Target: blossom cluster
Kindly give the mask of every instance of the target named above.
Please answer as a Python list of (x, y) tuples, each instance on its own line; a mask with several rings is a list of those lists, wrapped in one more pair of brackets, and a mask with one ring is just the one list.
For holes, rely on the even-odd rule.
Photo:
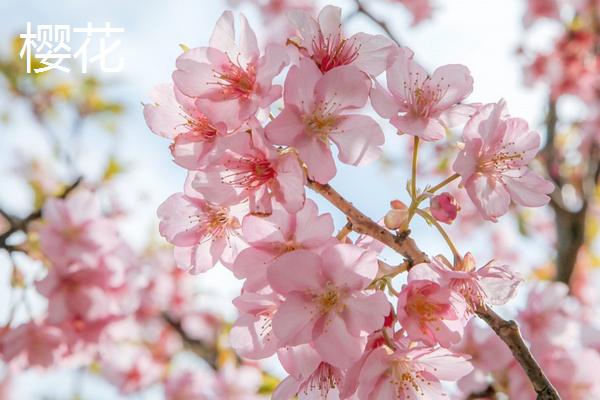
[[(99, 200), (100, 196), (87, 188), (78, 188), (64, 199), (49, 198), (42, 209), (43, 222), (34, 228), (42, 253), (40, 259), (47, 268), (46, 276), (33, 282), (31, 286), (48, 304), (43, 311), (28, 305), (29, 320), (13, 326), (9, 324), (0, 331), (0, 356), (15, 377), (21, 370), (54, 368), (61, 366), (68, 368), (88, 368), (98, 374), (124, 394), (138, 393), (163, 382), (167, 400), (189, 398), (185, 393), (195, 393), (203, 398), (224, 398), (222, 393), (238, 393), (250, 398), (249, 394), (256, 393), (263, 382), (263, 374), (258, 367), (250, 363), (238, 365), (231, 360), (229, 348), (219, 343), (221, 334), (227, 327), (222, 318), (213, 312), (197, 307), (198, 291), (190, 276), (176, 266), (170, 248), (149, 249), (144, 255), (136, 254), (119, 233), (117, 216), (104, 214)], [(215, 359), (205, 361), (220, 364), (218, 369), (182, 366), (175, 361), (191, 341), (212, 351)], [(25, 286), (24, 277), (16, 276), (14, 286)], [(7, 381), (7, 398), (14, 398), (9, 389), (10, 375)], [(190, 387), (181, 387), (180, 382), (190, 382)], [(191, 382), (201, 382), (200, 389)], [(255, 399), (265, 398), (256, 394)]]
[[(246, 18), (241, 16), (237, 36), (232, 12), (222, 14), (206, 47), (188, 48), (177, 58), (172, 84), (159, 85), (143, 111), (149, 128), (169, 140), (174, 163), (189, 171), (182, 192), (170, 196), (159, 208), (160, 233), (173, 245), (177, 265), (195, 274), (222, 264), (244, 283), (241, 293), (233, 302), (240, 314), (231, 331), (230, 340), (240, 356), (257, 361), (276, 354), (288, 375), (275, 390), (273, 399), (304, 397), (375, 399), (441, 398), (445, 393), (440, 381), (456, 381), (473, 371), (469, 357), (452, 349), (464, 338), (466, 326), (480, 307), (505, 304), (513, 297), (522, 278), (511, 267), (492, 261), (478, 268), (472, 254), (461, 255), (448, 238), (454, 257), (453, 263), (442, 256), (409, 267), (407, 283), (397, 291), (391, 279), (403, 271), (378, 260), (384, 245), (369, 237), (352, 240), (343, 231), (335, 236), (332, 215), (320, 213), (316, 203), (308, 197), (304, 188), (327, 185), (337, 174), (334, 146), (339, 162), (359, 167), (379, 159), (385, 140), (384, 130), (367, 105), (400, 134), (412, 137), (416, 154), (420, 140), (428, 144), (442, 141), (449, 130), (463, 127), (460, 149), (452, 166), (454, 174), (439, 185), (418, 191), (414, 174), (409, 186), (410, 206), (396, 199), (384, 221), (386, 228), (402, 233), (416, 214), (445, 233), (439, 222), (451, 224), (461, 207), (455, 195), (435, 192), (456, 179), (483, 219), (493, 222), (508, 212), (512, 202), (533, 208), (547, 204), (553, 185), (529, 167), (540, 146), (540, 138), (523, 119), (510, 116), (504, 101), (485, 105), (465, 102), (473, 89), (473, 79), (466, 66), (452, 64), (439, 67), (431, 75), (415, 60), (413, 52), (384, 36), (359, 33), (347, 36), (342, 29), (340, 8), (326, 6), (315, 19), (308, 11), (289, 12), (294, 34), (262, 49)], [(428, 198), (432, 207), (418, 208)], [(385, 74), (385, 85), (377, 78)]]

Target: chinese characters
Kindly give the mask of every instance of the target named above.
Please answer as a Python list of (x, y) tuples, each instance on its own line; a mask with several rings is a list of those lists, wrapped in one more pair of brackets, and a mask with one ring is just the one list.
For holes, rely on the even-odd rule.
[[(23, 42), (19, 55), (21, 59), (25, 59), (26, 63), (27, 73), (41, 73), (55, 69), (69, 73), (75, 64), (79, 63), (81, 73), (87, 73), (90, 65), (97, 63), (102, 72), (121, 72), (124, 67), (124, 57), (118, 57), (114, 54), (121, 44), (121, 40), (113, 38), (113, 34), (124, 33), (124, 28), (113, 27), (109, 21), (102, 26), (96, 27), (89, 21), (86, 26), (73, 28), (69, 25), (38, 25), (34, 32), (31, 22), (27, 22), (26, 32), (19, 35)], [(81, 36), (84, 40), (78, 44), (71, 41), (72, 37)]]

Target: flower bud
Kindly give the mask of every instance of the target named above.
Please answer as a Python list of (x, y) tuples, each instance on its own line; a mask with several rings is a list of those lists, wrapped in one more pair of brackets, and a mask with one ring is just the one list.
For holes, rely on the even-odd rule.
[(384, 223), (387, 228), (395, 230), (401, 228), (407, 220), (408, 216), (408, 208), (404, 203), (399, 200), (394, 200), (390, 202), (391, 210), (385, 215), (384, 219)]
[(432, 215), (435, 219), (439, 221), (447, 224), (451, 224), (455, 219), (457, 215), (460, 210), (460, 206), (452, 194), (445, 192), (438, 195), (433, 196), (430, 200), (430, 211)]

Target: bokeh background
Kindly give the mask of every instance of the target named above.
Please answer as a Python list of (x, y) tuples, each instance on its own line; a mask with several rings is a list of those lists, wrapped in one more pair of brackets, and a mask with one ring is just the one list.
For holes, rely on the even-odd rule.
[[(79, 174), (101, 180), (111, 167), (120, 173), (110, 182), (111, 193), (125, 213), (120, 225), (124, 237), (136, 249), (141, 250), (150, 242), (162, 242), (157, 230), (156, 209), (165, 198), (181, 189), (186, 172), (174, 164), (167, 149), (167, 141), (152, 134), (146, 126), (142, 114), (142, 102), (149, 102), (149, 93), (157, 83), (168, 82), (182, 43), (192, 47), (206, 44), (216, 20), (231, 4), (216, 0), (149, 0), (142, 2), (115, 0), (101, 1), (57, 0), (51, 1), (5, 0), (0, 7), (0, 52), (6, 59), (13, 50), (13, 37), (25, 30), (26, 23), (83, 25), (90, 21), (96, 24), (110, 23), (126, 30), (118, 37), (123, 41), (116, 57), (124, 57), (125, 69), (117, 73), (92, 72), (102, 84), (101, 98), (108, 103), (115, 102), (114, 108), (78, 126), (76, 135), (70, 133), (70, 119), (59, 113), (50, 122), (60, 147), (78, 149), (72, 163)], [(415, 51), (417, 59), (430, 70), (442, 64), (460, 63), (468, 66), (475, 81), (475, 88), (469, 99), (474, 102), (491, 102), (506, 98), (512, 113), (527, 119), (532, 127), (543, 127), (547, 97), (547, 88), (525, 86), (522, 57), (518, 52), (525, 38), (522, 20), (528, 4), (522, 0), (445, 0), (435, 2), (433, 18), (411, 27), (411, 16), (405, 8), (380, 0), (365, 1), (373, 13), (385, 18), (402, 43)], [(27, 215), (35, 198), (35, 192), (23, 178), (23, 166), (35, 160), (42, 172), (66, 179), (70, 173), (53, 161), (56, 144), (32, 117), (28, 104), (5, 92), (0, 93), (0, 206), (15, 215)], [(341, 165), (332, 185), (372, 218), (380, 218), (389, 207), (389, 200), (406, 197), (404, 186), (407, 176), (408, 140), (387, 131), (386, 156), (382, 161), (360, 169)], [(71, 399), (76, 394), (82, 399), (162, 399), (162, 390), (154, 388), (129, 396), (121, 394), (101, 379), (88, 374), (83, 376), (68, 369), (44, 374), (34, 371), (23, 374), (13, 385), (13, 399)], [(237, 294), (240, 285), (225, 268), (216, 268), (192, 280), (205, 294), (203, 307), (219, 311), (228, 319), (236, 317), (230, 300)], [(519, 255), (513, 265), (525, 272), (549, 259), (548, 248), (537, 242), (535, 237), (525, 240), (514, 233), (516, 222), (510, 218), (491, 227), (509, 248)], [(540, 23), (527, 37), (528, 44), (541, 49), (549, 48), (559, 31), (554, 23)], [(8, 315), (10, 277), (8, 255), (0, 253), (0, 322)], [(417, 222), (413, 235), (427, 253), (444, 252), (443, 242)], [(491, 258), (490, 236), (482, 235), (477, 239), (469, 238), (468, 247), (481, 261)], [(239, 9), (247, 15), (259, 38), (268, 32), (256, 8), (243, 4)], [(364, 17), (358, 16), (348, 21), (347, 30), (382, 33)], [(328, 204), (313, 196), (322, 211), (331, 211), (339, 228), (346, 220)], [(342, 6), (347, 14), (353, 10), (353, 1), (331, 1), (320, 3)], [(582, 112), (576, 103), (565, 111), (574, 115)], [(33, 298), (34, 307), (43, 307), (43, 300)], [(394, 255), (384, 253), (384, 259), (394, 263)], [(270, 366), (275, 374), (279, 373), (274, 363)]]

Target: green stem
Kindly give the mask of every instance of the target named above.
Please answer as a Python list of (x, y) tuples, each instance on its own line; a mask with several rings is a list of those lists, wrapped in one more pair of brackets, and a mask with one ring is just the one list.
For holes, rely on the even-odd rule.
[(428, 193), (434, 193), (448, 184), (461, 177), (460, 176), (457, 172), (441, 182), (427, 190)]
[(417, 185), (416, 181), (417, 177), (417, 169), (418, 153), (419, 141), (419, 137), (415, 136), (414, 139), (413, 151), (412, 160), (411, 186), (411, 197), (413, 201), (417, 198)]
[(444, 239), (454, 256), (455, 260), (460, 260), (461, 256), (452, 240), (444, 229), (435, 218), (426, 212), (420, 209), (415, 209), (415, 213), (422, 217), (425, 220), (431, 224), (436, 227), (439, 232)]

